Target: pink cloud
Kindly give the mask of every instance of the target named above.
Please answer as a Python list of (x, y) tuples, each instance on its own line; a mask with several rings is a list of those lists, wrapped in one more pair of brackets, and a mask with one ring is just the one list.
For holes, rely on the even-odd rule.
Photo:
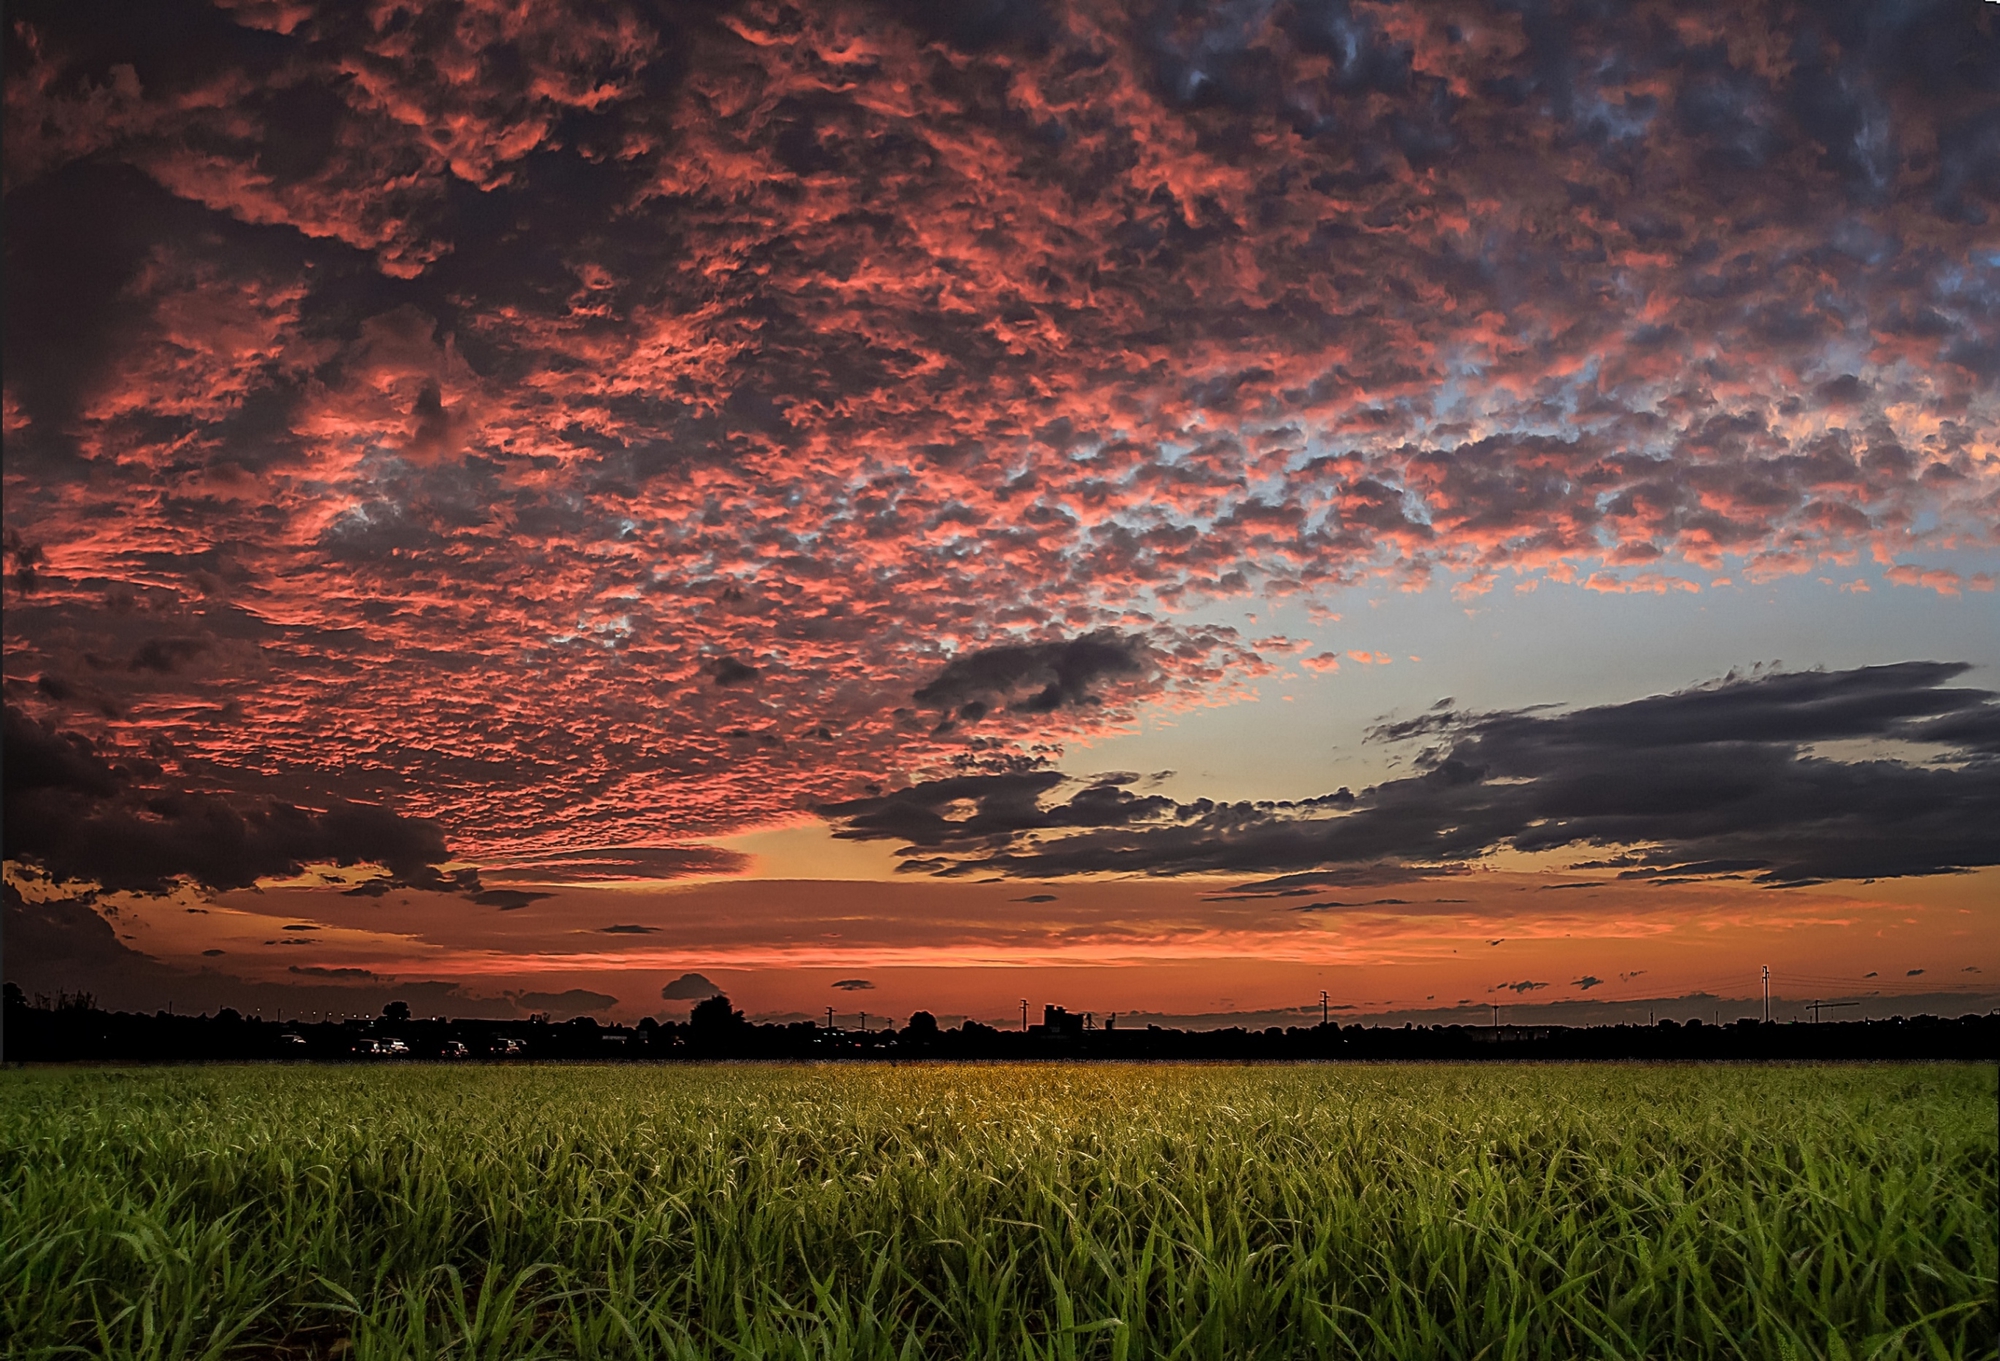
[(1592, 574), (1583, 584), (1585, 589), (1603, 593), (1640, 593), (1664, 595), (1672, 591), (1698, 593), (1702, 587), (1696, 581), (1657, 572), (1641, 572), (1629, 578), (1623, 578), (1611, 573), (1601, 571)]
[(1901, 563), (1890, 566), (1884, 573), (1885, 578), (1899, 585), (1924, 587), (1946, 596), (1958, 596), (1964, 581), (1960, 574), (1948, 569), (1927, 569)]
[[(1883, 46), (1823, 68), (1797, 40), (1814, 15), (1742, 6), (1676, 11), (1676, 46), (1635, 18), (1541, 30), (1417, 8), (1356, 10), (1346, 44), (1284, 8), (1254, 26), (1085, 5), (975, 44), (856, 5), (667, 20), (633, 6), (472, 5), (387, 12), (254, 3), (204, 31), (205, 62), (170, 80), (55, 17), (24, 27), (6, 91), (11, 323), (6, 393), (8, 535), (37, 554), (32, 599), (12, 580), (6, 618), (9, 696), (106, 744), (220, 788), (399, 799), (474, 850), (654, 843), (745, 826), (908, 774), (1040, 760), (1153, 712), (1225, 700), (1310, 644), (1188, 624), (1186, 611), (1213, 601), (1289, 597), (1330, 623), (1315, 595), (1366, 582), (1485, 595), (1504, 571), (1618, 593), (1696, 592), (1689, 570), (1755, 582), (1870, 553), (1882, 560), (1993, 546), (1992, 314), (1967, 291), (1984, 184), (1954, 138), (1967, 92), (1909, 86)], [(1053, 645), (1106, 631), (1145, 640), (1149, 668), (1038, 712), (1025, 689), (968, 718), (926, 710), (913, 696), (966, 654)], [(1835, 105), (1894, 123), (1884, 163), (1811, 121)], [(204, 643), (173, 670), (132, 666), (139, 648), (164, 636)], [(1990, 590), (1991, 579), (1894, 565), (1891, 581)]]

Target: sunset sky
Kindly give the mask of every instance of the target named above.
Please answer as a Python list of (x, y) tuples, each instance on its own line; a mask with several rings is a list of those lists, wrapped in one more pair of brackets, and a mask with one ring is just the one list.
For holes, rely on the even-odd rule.
[(5, 37), (5, 974), (32, 993), (87, 989), (111, 1007), (369, 1013), (400, 997), (421, 1014), (675, 1017), (719, 987), (754, 1018), (1019, 1018), (1021, 1001), (1221, 1025), (1347, 1016), (1609, 1019), (1755, 1012), (1767, 964), (1784, 1018), (1814, 997), (1955, 1014), (2000, 1002), (2000, 6), (1972, 0), (1871, 4), (563, 4), (65, 3), (13, 4)]

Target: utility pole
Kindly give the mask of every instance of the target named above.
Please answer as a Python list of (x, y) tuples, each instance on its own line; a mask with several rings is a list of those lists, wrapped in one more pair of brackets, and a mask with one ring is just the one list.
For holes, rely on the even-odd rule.
[(866, 1012), (862, 1011), (859, 1016), (860, 1028), (865, 1035), (868, 1029), (868, 1017)]
[(1326, 990), (1319, 990), (1319, 998), (1322, 1014), (1321, 1024), (1323, 1028), (1328, 1022), (1329, 997)]
[(1762, 969), (1762, 977), (1764, 996), (1764, 1009), (1763, 1020), (1766, 1025), (1770, 1023), (1770, 971), (1767, 964)]
[(834, 1026), (834, 1009), (831, 1005), (826, 1008), (827, 1016), (826, 1026), (830, 1031)]
[(1492, 1013), (1492, 1027), (1497, 1033), (1497, 1003), (1490, 1005)]
[(1028, 1029), (1028, 1003), (1026, 998), (1021, 999), (1022, 1030), (1025, 1034)]
[(1807, 1008), (1812, 1014), (1813, 1023), (1817, 1025), (1819, 1018), (1819, 1013), (1822, 1009), (1857, 1006), (1859, 1002), (1851, 1001), (1825, 1002), (1816, 999), (1809, 1003)]

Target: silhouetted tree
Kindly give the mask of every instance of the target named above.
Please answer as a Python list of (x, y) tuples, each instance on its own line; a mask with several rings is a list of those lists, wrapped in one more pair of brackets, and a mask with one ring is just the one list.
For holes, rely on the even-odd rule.
[(408, 1002), (397, 1000), (389, 1002), (383, 1009), (383, 1018), (389, 1021), (399, 1023), (408, 1021), (412, 1015)]
[(746, 1024), (743, 1012), (732, 1009), (730, 1000), (725, 993), (717, 993), (697, 1003), (690, 1012), (689, 1023), (695, 1037), (703, 1039), (720, 1039), (733, 1035)]
[(930, 1012), (921, 1010), (911, 1015), (905, 1033), (905, 1038), (920, 1043), (928, 1043), (934, 1041), (940, 1032), (935, 1018)]

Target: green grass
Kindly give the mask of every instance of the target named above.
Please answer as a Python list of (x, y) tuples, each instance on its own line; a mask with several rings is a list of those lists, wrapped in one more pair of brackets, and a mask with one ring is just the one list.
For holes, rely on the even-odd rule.
[(1996, 1070), (1986, 1067), (1412, 1066), (446, 1067), (17, 1070), (0, 1073), (0, 1345), (7, 1357), (715, 1358), (983, 1357), (1990, 1357), (1996, 1355)]

